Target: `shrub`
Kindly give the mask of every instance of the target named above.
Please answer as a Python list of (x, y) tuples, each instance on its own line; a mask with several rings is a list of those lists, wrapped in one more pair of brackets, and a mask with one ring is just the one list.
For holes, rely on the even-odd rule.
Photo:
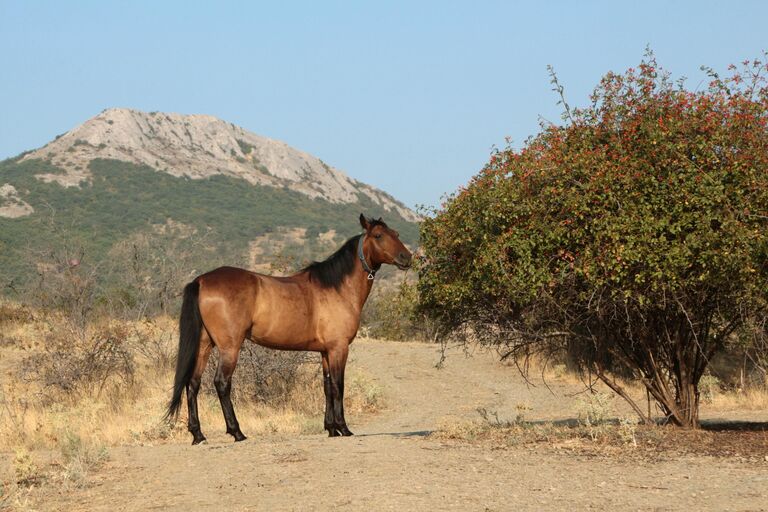
[(23, 372), (27, 378), (65, 393), (78, 394), (92, 390), (98, 394), (111, 382), (119, 382), (123, 387), (133, 383), (135, 369), (134, 356), (127, 343), (130, 335), (126, 326), (122, 324), (102, 326), (83, 335), (60, 326), (49, 336), (44, 346), (44, 351), (25, 358), (23, 362)]
[[(318, 357), (314, 354), (303, 352), (292, 352), (271, 350), (246, 341), (240, 353), (232, 387), (233, 399), (237, 401), (248, 401), (276, 406), (285, 405), (293, 390), (306, 380), (315, 379), (320, 383)], [(217, 355), (215, 351), (202, 378), (206, 390), (215, 395), (215, 389), (212, 384), (217, 366)]]
[(384, 402), (383, 391), (382, 387), (367, 375), (358, 373), (353, 375), (349, 382), (347, 395), (352, 399), (350, 404), (352, 409), (358, 409), (364, 411), (373, 412), (379, 409)]
[(200, 255), (206, 253), (205, 244), (208, 240), (205, 234), (200, 234), (187, 226), (170, 223), (162, 227), (162, 233), (139, 232), (127, 237), (113, 246), (103, 264), (103, 269), (99, 276), (102, 286), (100, 297), (103, 306), (114, 317), (136, 319), (155, 316), (159, 314), (177, 314), (177, 300), (184, 285), (194, 278), (195, 266), (200, 264)]
[(0, 327), (4, 327), (13, 323), (26, 323), (30, 322), (35, 318), (30, 308), (24, 305), (10, 302), (0, 302)]
[(713, 375), (706, 374), (700, 378), (699, 385), (698, 384), (701, 400), (705, 403), (709, 404), (713, 402), (715, 396), (720, 390), (720, 381)]
[(242, 153), (246, 155), (252, 152), (255, 148), (254, 146), (247, 142), (237, 138), (237, 142), (240, 149)]
[[(636, 70), (606, 75), (592, 94), (590, 107), (572, 110), (565, 102), (564, 126), (546, 125), (518, 151), (511, 148), (495, 152), (482, 172), (422, 224), (422, 242), (428, 262), (419, 281), (420, 309), (457, 332), (469, 330), (480, 341), (505, 347), (508, 357), (527, 357), (534, 353), (565, 354), (579, 369), (591, 372), (627, 400), (644, 420), (650, 421), (613, 377), (639, 377), (671, 422), (686, 426), (698, 425), (699, 382), (713, 356), (723, 349), (746, 319), (763, 316), (768, 300), (768, 95), (764, 61), (744, 62), (744, 69), (723, 80), (712, 71), (708, 89), (695, 92), (685, 90), (681, 81), (674, 83), (649, 53)], [(563, 90), (553, 75), (555, 91)]]
[(399, 286), (385, 286), (381, 288), (375, 288), (365, 305), (361, 318), (361, 334), (368, 337), (402, 341), (405, 340), (434, 341), (437, 331), (437, 325), (426, 315), (417, 309), (418, 303), (418, 292), (415, 284), (404, 280)]
[(17, 484), (27, 487), (30, 487), (40, 483), (44, 477), (40, 467), (34, 461), (29, 451), (24, 448), (18, 448), (15, 452), (13, 463), (14, 472)]
[(76, 434), (66, 432), (61, 442), (60, 449), (63, 460), (63, 470), (62, 475), (66, 481), (70, 482), (77, 486), (83, 486), (90, 471), (97, 468), (108, 459), (108, 452), (105, 446), (97, 445), (84, 440)]
[(613, 411), (612, 406), (612, 402), (613, 396), (609, 394), (601, 392), (589, 392), (578, 401), (578, 414), (579, 422), (587, 426), (594, 425), (599, 425), (605, 423), (609, 418)]

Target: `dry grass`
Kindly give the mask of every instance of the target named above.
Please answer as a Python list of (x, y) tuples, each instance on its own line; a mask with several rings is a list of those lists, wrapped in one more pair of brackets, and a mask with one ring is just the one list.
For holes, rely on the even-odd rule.
[[(755, 385), (741, 389), (735, 389), (725, 386), (717, 379), (709, 375), (705, 375), (699, 385), (700, 389), (702, 409), (708, 414), (717, 414), (736, 411), (763, 411), (768, 410), (768, 390), (765, 386)], [(542, 382), (549, 384), (555, 383), (564, 384), (575, 387), (584, 387), (590, 384), (585, 377), (568, 370), (564, 364), (552, 363), (530, 358), (528, 370), (530, 379), (535, 383)], [(645, 407), (646, 401), (646, 390), (642, 383), (635, 381), (628, 381), (619, 379), (618, 382), (640, 407)], [(618, 396), (614, 395), (612, 391), (600, 381), (593, 381), (590, 386), (596, 395), (611, 395), (615, 406), (628, 414), (630, 410)], [(514, 367), (514, 363), (508, 362), (509, 366)]]
[[(176, 319), (166, 318), (137, 322), (106, 320), (96, 321), (77, 331), (60, 315), (38, 311), (0, 300), (0, 454), (9, 464), (0, 464), (0, 509), (29, 510), (35, 487), (50, 486), (62, 489), (89, 485), (90, 475), (108, 459), (110, 446), (191, 441), (186, 426), (186, 410), (173, 425), (162, 420), (170, 396), (176, 347)], [(260, 394), (264, 400), (253, 399), (258, 385), (240, 385), (242, 392), (233, 394), (242, 430), (251, 436), (275, 434), (294, 435), (323, 433), (324, 397), (318, 359), (306, 364), (297, 359), (274, 367), (278, 373), (290, 366), (291, 375), (277, 380), (278, 390)], [(366, 375), (353, 369), (347, 376), (346, 409), (353, 414), (371, 413), (384, 406), (381, 388)], [(210, 378), (203, 385), (199, 398), (199, 411), (204, 432), (224, 432), (225, 426), (219, 402)], [(238, 377), (246, 379), (255, 377), (253, 369), (242, 368), (235, 376), (234, 387), (238, 388)], [(259, 359), (251, 359), (251, 364), (258, 365)]]
[(565, 423), (516, 421), (508, 422), (488, 421), (488, 417), (471, 421), (448, 420), (441, 422), (437, 430), (430, 435), (434, 439), (470, 442), (489, 442), (500, 447), (529, 446), (541, 446), (557, 450), (566, 448), (574, 450), (596, 449), (610, 446), (621, 447), (637, 447), (637, 434), (639, 426), (634, 419), (623, 419), (617, 422), (586, 423), (581, 422)]
[[(448, 442), (475, 443), (489, 443), (498, 448), (519, 447), (592, 456), (625, 456), (646, 459), (659, 459), (691, 454), (721, 457), (732, 457), (751, 462), (768, 463), (768, 430), (763, 423), (707, 423), (702, 429), (689, 430), (668, 426), (648, 426), (639, 424), (637, 418), (623, 400), (611, 392), (603, 383), (593, 383), (592, 391), (575, 397), (577, 419), (557, 422), (541, 421), (528, 421), (526, 414), (531, 408), (524, 403), (518, 404), (516, 418), (509, 420), (501, 419), (495, 412), (479, 409), (479, 417), (471, 421), (446, 417), (430, 437)], [(728, 411), (755, 411), (768, 409), (768, 389), (753, 387), (742, 391), (724, 390), (716, 379), (711, 378), (702, 382), (702, 402), (708, 413)], [(529, 369), (531, 378), (571, 386), (585, 386), (584, 380), (561, 365), (539, 365), (533, 362)], [(645, 390), (641, 383), (624, 381), (620, 384), (640, 404), (644, 404)]]
[(709, 410), (723, 411), (732, 410), (738, 410), (761, 411), (768, 410), (768, 388), (751, 387), (744, 390), (740, 390), (725, 392), (719, 392), (714, 395), (711, 403), (708, 407)]
[(748, 462), (764, 464), (768, 462), (768, 432), (763, 425), (746, 424), (740, 425), (721, 425), (699, 430), (689, 430), (668, 426), (640, 426), (634, 418), (625, 418), (593, 424), (582, 422), (498, 422), (486, 420), (463, 421), (454, 419), (444, 420), (430, 437), (449, 443), (491, 444), (497, 449), (522, 447), (534, 450), (540, 449), (557, 453), (567, 453), (591, 456), (617, 456), (653, 460), (691, 455), (701, 455), (733, 458)]
[[(78, 385), (67, 389), (66, 383), (47, 384), (40, 377), (44, 372), (29, 370), (31, 364), (57, 365), (56, 352), (46, 352), (46, 345), (57, 325), (58, 317), (29, 311), (0, 302), (6, 310), (2, 322), (3, 340), (0, 344), (0, 452), (47, 450), (60, 451), (76, 438), (85, 447), (189, 441), (184, 413), (172, 426), (162, 421), (173, 378), (173, 355), (175, 351), (175, 319), (160, 318), (150, 322), (108, 322), (87, 327), (95, 333), (105, 329), (126, 334), (119, 347), (131, 357), (131, 378), (82, 379)], [(242, 396), (235, 404), (242, 429), (248, 435), (281, 433), (293, 435), (322, 432), (324, 399), (318, 361), (300, 367), (301, 377), (279, 403), (257, 403)], [(375, 411), (383, 405), (381, 389), (365, 375), (354, 371), (349, 372), (345, 406), (352, 414)], [(224, 431), (224, 422), (219, 402), (210, 382), (205, 382), (198, 401), (203, 432)], [(76, 473), (82, 457), (75, 457), (61, 462), (70, 465), (70, 473)], [(238, 371), (233, 384), (237, 388)]]

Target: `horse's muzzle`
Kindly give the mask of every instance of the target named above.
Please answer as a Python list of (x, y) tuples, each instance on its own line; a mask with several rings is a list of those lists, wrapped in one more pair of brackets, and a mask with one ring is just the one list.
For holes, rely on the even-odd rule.
[(412, 255), (405, 253), (400, 253), (396, 259), (395, 257), (394, 263), (397, 268), (401, 270), (406, 270), (410, 268), (412, 264)]

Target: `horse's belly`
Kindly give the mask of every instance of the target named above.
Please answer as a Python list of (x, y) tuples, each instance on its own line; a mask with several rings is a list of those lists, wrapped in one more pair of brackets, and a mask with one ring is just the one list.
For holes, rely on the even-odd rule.
[(287, 350), (318, 350), (315, 341), (316, 337), (314, 331), (307, 326), (298, 321), (290, 322), (283, 321), (279, 322), (274, 322), (263, 321), (254, 323), (249, 337), (252, 341), (262, 346), (274, 349)]
[(294, 350), (298, 351), (307, 350), (320, 350), (316, 345), (315, 340), (288, 339), (286, 338), (260, 337), (253, 336), (249, 339), (258, 345), (273, 349), (284, 350)]

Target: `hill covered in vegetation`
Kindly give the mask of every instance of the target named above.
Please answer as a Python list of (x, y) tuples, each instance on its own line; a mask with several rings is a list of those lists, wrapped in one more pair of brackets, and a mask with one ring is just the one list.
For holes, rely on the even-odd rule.
[[(195, 116), (179, 116), (188, 133), (187, 140), (163, 138), (159, 127), (150, 140), (136, 132), (137, 116), (129, 116), (122, 128), (115, 117), (104, 120), (92, 120), (38, 150), (0, 162), (0, 283), (6, 293), (33, 278), (54, 252), (64, 247), (68, 257), (94, 263), (113, 255), (118, 244), (138, 235), (193, 241), (202, 254), (194, 261), (199, 271), (218, 264), (256, 265), (262, 271), (277, 258), (290, 259), (295, 264), (324, 257), (345, 239), (360, 231), (356, 220), (361, 212), (386, 219), (410, 245), (417, 243), (418, 231), (415, 214), (386, 193), (350, 178), (315, 158), (278, 142), (256, 136), (227, 123), (206, 117), (202, 127), (195, 128)], [(87, 126), (93, 121), (117, 132), (110, 135)], [(144, 163), (151, 154), (158, 167)], [(218, 154), (211, 149), (214, 139), (220, 150)], [(178, 126), (164, 128), (170, 131), (182, 130)], [(149, 119), (157, 116), (138, 113)], [(220, 166), (212, 164), (221, 157)]]

